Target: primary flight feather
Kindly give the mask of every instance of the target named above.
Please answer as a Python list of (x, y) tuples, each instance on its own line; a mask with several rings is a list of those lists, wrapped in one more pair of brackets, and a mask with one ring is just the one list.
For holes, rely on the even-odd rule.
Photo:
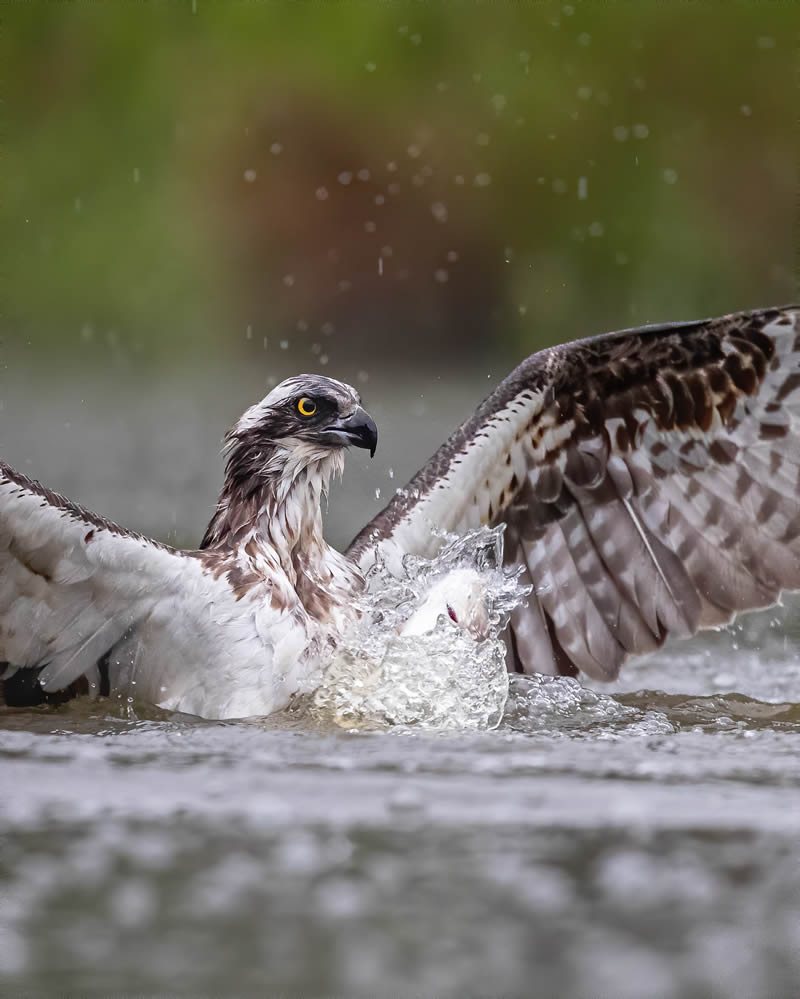
[(199, 552), (178, 552), (98, 518), (0, 463), (0, 661), (3, 694), (7, 703), (33, 703), (64, 689), (120, 690), (135, 680), (135, 695), (162, 706), (216, 718), (263, 714), (283, 708), (353, 622), (355, 599), (375, 558), (399, 572), (404, 554), (435, 556), (444, 532), (462, 533), (484, 524), (506, 524), (505, 556), (533, 587), (527, 605), (515, 609), (506, 632), (509, 669), (613, 678), (626, 658), (654, 650), (669, 636), (684, 636), (725, 623), (739, 612), (775, 603), (783, 589), (800, 589), (800, 309), (785, 307), (610, 334), (540, 351), (516, 368), (341, 555), (323, 539), (320, 502), (349, 445), (374, 449), (378, 433), (354, 389), (332, 379), (306, 375), (286, 380), (246, 413), (228, 435), (225, 484)]

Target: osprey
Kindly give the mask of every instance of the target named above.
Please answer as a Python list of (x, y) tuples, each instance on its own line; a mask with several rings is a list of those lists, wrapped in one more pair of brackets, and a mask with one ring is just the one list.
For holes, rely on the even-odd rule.
[[(509, 670), (614, 678), (626, 658), (652, 652), (670, 636), (684, 637), (728, 622), (739, 612), (775, 604), (782, 589), (800, 589), (800, 308), (784, 307), (618, 332), (540, 351), (518, 366), (341, 555), (322, 538), (321, 501), (349, 446), (376, 449), (377, 430), (353, 388), (313, 374), (289, 378), (245, 414), (228, 434), (225, 484), (199, 551), (178, 551), (115, 526), (0, 463), (0, 676), (7, 704), (28, 704), (82, 690), (134, 690), (137, 696), (162, 706), (217, 719), (266, 714), (281, 708), (304, 686), (357, 614), (353, 604), (375, 559), (398, 572), (405, 554), (433, 557), (444, 534), (505, 523), (505, 558), (533, 588), (528, 603), (515, 609), (506, 630)], [(445, 587), (436, 599), (457, 619)]]

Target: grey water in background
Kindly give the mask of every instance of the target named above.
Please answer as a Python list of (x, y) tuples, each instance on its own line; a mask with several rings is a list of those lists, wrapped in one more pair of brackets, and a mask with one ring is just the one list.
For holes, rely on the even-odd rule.
[[(418, 731), (347, 732), (290, 715), (261, 722), (209, 723), (112, 701), (0, 714), (0, 995), (157, 995), (682, 997), (795, 996), (800, 975), (800, 650), (796, 601), (629, 667), (613, 687), (580, 687), (574, 681), (514, 678), (504, 722), (495, 732), (444, 735)], [(27, 405), (24, 384), (3, 386), (2, 454), (18, 466), (134, 528), (195, 544), (215, 495), (221, 469), (216, 454), (223, 427), (265, 387), (244, 372), (215, 395), (211, 379), (180, 393), (168, 382), (80, 399), (71, 379)], [(332, 503), (333, 535), (342, 544), (414, 468), (477, 401), (468, 391), (427, 384), (416, 394), (369, 382), (363, 392), (381, 427), (381, 451), (372, 466), (356, 454)]]

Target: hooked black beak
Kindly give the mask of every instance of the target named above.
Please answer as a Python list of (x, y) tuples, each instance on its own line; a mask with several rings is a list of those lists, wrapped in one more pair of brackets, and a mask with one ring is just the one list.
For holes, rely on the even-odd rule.
[(377, 443), (377, 428), (375, 422), (363, 408), (358, 406), (349, 416), (338, 421), (321, 432), (321, 436), (326, 442), (335, 443), (345, 446), (353, 446), (368, 449), (371, 457), (374, 456)]

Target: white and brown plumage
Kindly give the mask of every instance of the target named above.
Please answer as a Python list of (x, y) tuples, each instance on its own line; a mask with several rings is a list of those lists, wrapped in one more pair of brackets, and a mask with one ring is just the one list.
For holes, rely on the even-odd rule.
[(223, 489), (200, 551), (180, 552), (120, 528), (85, 511), (4, 465), (0, 468), (0, 660), (6, 660), (4, 696), (8, 703), (25, 704), (77, 684), (95, 691), (130, 689), (136, 696), (165, 707), (214, 718), (267, 714), (282, 707), (304, 683), (332, 636), (347, 625), (353, 597), (363, 582), (357, 567), (323, 541), (320, 503), (333, 474), (341, 471), (345, 447), (352, 445), (374, 449), (378, 432), (353, 389), (332, 379), (306, 375), (288, 379), (246, 412), (226, 437), (227, 463)]
[[(461, 533), (485, 523), (506, 523), (506, 561), (521, 565), (534, 590), (528, 603), (514, 612), (507, 633), (510, 669), (614, 678), (625, 658), (654, 650), (669, 636), (687, 636), (730, 620), (737, 612), (773, 604), (783, 589), (800, 589), (800, 308), (786, 307), (610, 334), (542, 351), (523, 361), (340, 556), (322, 538), (320, 500), (349, 443), (373, 448), (375, 429), (350, 387), (311, 375), (288, 380), (246, 414), (230, 434), (226, 483), (200, 552), (178, 553), (97, 518), (0, 465), (0, 658), (7, 661), (5, 697), (22, 701), (30, 690), (58, 691), (88, 674), (117, 688), (135, 674), (137, 695), (163, 705), (216, 718), (265, 713), (283, 707), (348, 622), (363, 573), (379, 554), (391, 569), (407, 553), (434, 556), (443, 531)], [(300, 399), (310, 399), (315, 415), (303, 417)]]

